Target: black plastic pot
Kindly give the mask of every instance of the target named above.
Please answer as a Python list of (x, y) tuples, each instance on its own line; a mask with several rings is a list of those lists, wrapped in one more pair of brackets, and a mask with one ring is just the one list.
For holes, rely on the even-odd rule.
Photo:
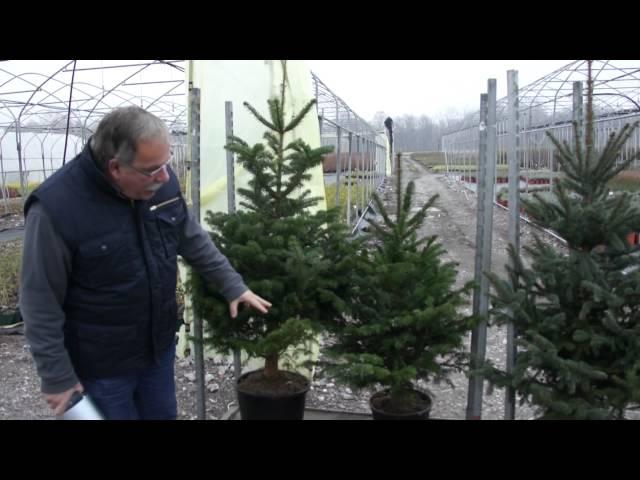
[[(243, 392), (237, 389), (237, 394), (240, 412), (242, 420), (302, 420), (304, 415), (306, 395), (310, 387), (310, 382), (302, 375), (292, 372), (286, 372), (290, 375), (296, 376), (304, 380), (306, 387), (301, 391), (285, 395), (260, 395), (251, 393)], [(238, 384), (241, 384), (245, 378), (256, 371), (252, 371), (244, 374), (238, 379)]]
[(376, 393), (371, 396), (369, 404), (372, 411), (373, 420), (426, 420), (429, 418), (429, 414), (432, 404), (431, 398), (425, 393), (414, 389), (414, 392), (425, 401), (426, 407), (418, 411), (406, 413), (399, 413), (389, 412), (374, 406), (375, 400), (381, 397), (387, 396), (390, 390), (386, 389)]
[(19, 323), (23, 320), (22, 319), (19, 309), (14, 310), (8, 310), (0, 313), (0, 326), (11, 325)]

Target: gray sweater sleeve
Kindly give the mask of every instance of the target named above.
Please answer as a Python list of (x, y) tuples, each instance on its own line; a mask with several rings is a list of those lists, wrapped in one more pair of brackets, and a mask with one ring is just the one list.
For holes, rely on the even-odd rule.
[(235, 299), (248, 290), (242, 278), (233, 268), (226, 257), (220, 252), (211, 239), (208, 233), (196, 222), (191, 209), (188, 209), (188, 216), (183, 229), (178, 249), (178, 253), (199, 273), (223, 295), (229, 302)]
[(65, 315), (62, 307), (66, 293), (68, 277), (71, 269), (71, 255), (63, 240), (55, 230), (49, 218), (40, 204), (36, 202), (31, 207), (26, 219), (20, 282), (19, 306), (25, 325), (25, 335), (31, 350), (41, 382), (42, 393), (60, 393), (74, 386), (78, 381), (64, 344), (63, 328), (65, 320)]

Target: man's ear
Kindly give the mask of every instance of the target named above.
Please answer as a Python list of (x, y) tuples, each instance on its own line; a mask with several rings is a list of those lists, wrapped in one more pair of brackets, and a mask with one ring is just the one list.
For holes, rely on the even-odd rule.
[(121, 175), (121, 166), (118, 161), (117, 159), (113, 158), (108, 161), (107, 166), (107, 171), (110, 176), (115, 179), (119, 179)]

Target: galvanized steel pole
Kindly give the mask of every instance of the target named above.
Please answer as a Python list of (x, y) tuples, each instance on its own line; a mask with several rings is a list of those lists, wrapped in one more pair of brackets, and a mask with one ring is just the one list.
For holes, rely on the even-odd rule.
[(583, 111), (583, 87), (581, 81), (573, 82), (573, 111), (572, 118), (573, 122), (576, 122), (576, 127), (580, 133), (581, 143), (584, 144), (584, 131), (583, 124), (584, 126), (583, 118), (584, 120)]
[[(235, 190), (235, 173), (234, 154), (229, 150), (226, 151), (227, 175), (227, 198), (228, 202), (227, 211), (230, 215), (236, 212)], [(225, 135), (228, 142), (233, 134), (233, 105), (231, 101), (225, 101)], [(241, 367), (241, 352), (237, 350), (233, 350), (234, 368), (234, 377), (237, 383), (242, 372)]]
[(340, 187), (341, 161), (341, 127), (337, 125), (337, 136), (336, 169), (336, 180), (335, 201), (335, 205), (337, 208), (340, 204)]
[[(518, 255), (520, 247), (520, 220), (519, 213), (520, 209), (519, 192), (519, 123), (518, 72), (510, 69), (507, 73), (508, 108), (507, 149), (509, 187), (508, 196), (508, 240)], [(509, 322), (507, 326), (506, 371), (511, 374), (514, 366), (517, 352), (515, 341), (516, 334), (513, 323)], [(505, 419), (511, 420), (515, 419), (515, 390), (509, 386), (505, 392)]]
[[(473, 307), (473, 314), (482, 317), (481, 321), (472, 333), (471, 346), (471, 368), (478, 368), (485, 359), (488, 306), (489, 282), (484, 272), (489, 272), (491, 265), (491, 254), (496, 148), (496, 79), (488, 79), (488, 94), (481, 94), (481, 109), (479, 130), (479, 176), (478, 183), (475, 275), (476, 286), (474, 290)], [(475, 374), (470, 377), (466, 419), (481, 419), (482, 402), (483, 376)]]
[(353, 136), (351, 131), (349, 131), (348, 136), (348, 171), (347, 198), (347, 225), (350, 226), (351, 224), (351, 196), (353, 180), (352, 175), (352, 146)]
[[(235, 194), (235, 169), (233, 152), (226, 150), (227, 178), (227, 212), (230, 214), (235, 213), (236, 209)], [(233, 106), (231, 101), (225, 101), (225, 136), (228, 142), (230, 141), (230, 137), (233, 136)]]
[[(199, 224), (201, 220), (200, 215), (200, 88), (191, 88), (190, 84), (189, 95), (190, 114), (191, 154), (190, 168), (191, 172), (191, 192), (193, 213), (196, 220)], [(205, 379), (204, 366), (203, 341), (203, 330), (202, 319), (194, 313), (193, 323), (194, 333), (194, 355), (196, 374), (196, 384), (197, 390), (196, 395), (197, 417), (200, 420), (206, 420), (205, 397)]]

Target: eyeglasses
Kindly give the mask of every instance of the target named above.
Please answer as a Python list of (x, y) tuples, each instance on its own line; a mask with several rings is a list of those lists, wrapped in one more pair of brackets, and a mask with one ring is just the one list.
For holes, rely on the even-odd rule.
[(157, 174), (166, 169), (166, 168), (173, 158), (174, 157), (170, 157), (163, 165), (152, 171), (147, 171), (141, 170), (137, 168), (132, 165), (124, 165), (129, 168), (130, 168), (139, 173), (149, 178), (154, 178)]

